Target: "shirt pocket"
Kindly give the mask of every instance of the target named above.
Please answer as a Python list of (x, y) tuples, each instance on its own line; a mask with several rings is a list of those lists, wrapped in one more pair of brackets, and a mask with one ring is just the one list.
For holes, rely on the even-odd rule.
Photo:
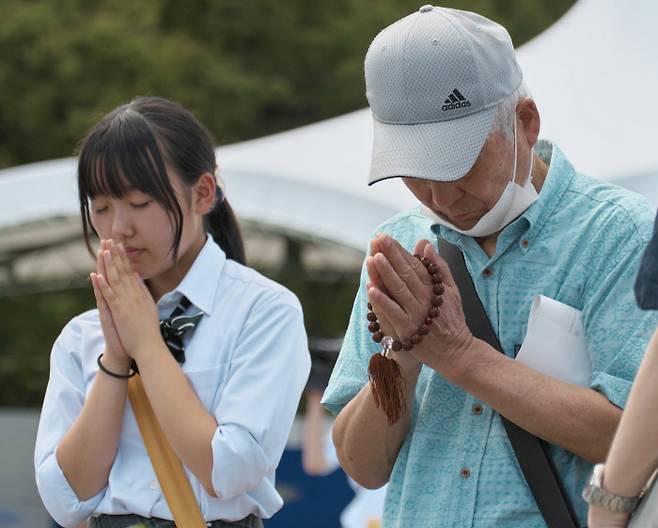
[[(563, 284), (560, 288), (558, 294), (553, 298), (562, 303), (582, 311), (583, 307), (582, 298), (582, 286), (578, 285), (573, 285)], [(552, 296), (544, 294), (548, 297)]]
[(187, 378), (197, 396), (207, 410), (212, 413), (219, 403), (223, 389), (226, 384), (229, 370), (229, 362), (207, 369), (184, 372)]

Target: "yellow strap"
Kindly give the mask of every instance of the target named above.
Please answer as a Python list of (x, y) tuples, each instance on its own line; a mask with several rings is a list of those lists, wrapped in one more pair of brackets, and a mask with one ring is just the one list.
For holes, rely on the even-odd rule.
[(166, 438), (158, 422), (147, 396), (140, 375), (135, 375), (128, 381), (128, 396), (149, 456), (167, 503), (172, 513), (177, 528), (205, 528), (206, 525), (186, 474), (181, 463)]

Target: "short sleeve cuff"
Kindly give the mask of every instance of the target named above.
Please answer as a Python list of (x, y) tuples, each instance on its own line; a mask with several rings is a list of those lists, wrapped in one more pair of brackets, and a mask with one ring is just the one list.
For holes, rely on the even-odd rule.
[(56, 455), (52, 453), (43, 463), (36, 472), (37, 485), (44, 505), (54, 520), (62, 526), (72, 526), (86, 520), (95, 510), (106, 492), (106, 486), (96, 495), (85, 501), (80, 501), (68, 482), (56, 459)]
[(606, 396), (611, 403), (624, 410), (632, 386), (632, 382), (622, 378), (612, 376), (604, 372), (594, 372), (590, 387)]
[(345, 382), (341, 383), (339, 388), (337, 388), (330, 382), (329, 386), (326, 390), (322, 398), (321, 403), (323, 407), (333, 414), (338, 415), (343, 408), (355, 397), (364, 385), (363, 383), (351, 382)]
[(268, 462), (264, 452), (250, 433), (241, 427), (229, 424), (218, 427), (212, 439), (213, 467), (212, 474), (212, 485), (221, 500), (229, 500), (257, 487), (261, 482), (274, 468), (268, 467)]

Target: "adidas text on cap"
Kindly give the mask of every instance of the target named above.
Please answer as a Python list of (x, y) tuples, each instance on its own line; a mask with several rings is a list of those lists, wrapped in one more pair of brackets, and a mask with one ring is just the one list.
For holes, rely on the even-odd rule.
[(370, 46), (365, 59), (366, 94), (372, 111), (374, 123), (374, 139), (369, 184), (388, 178), (404, 176), (448, 182), (462, 178), (472, 167), (490, 131), (499, 104), (514, 92), (522, 82), (522, 74), (516, 59), (510, 36), (502, 26), (475, 13), (426, 5), (416, 12), (396, 22), (379, 33)]

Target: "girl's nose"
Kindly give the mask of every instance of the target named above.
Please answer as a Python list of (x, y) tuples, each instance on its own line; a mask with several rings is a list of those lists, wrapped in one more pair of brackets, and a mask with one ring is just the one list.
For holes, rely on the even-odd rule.
[(115, 240), (124, 240), (132, 236), (134, 229), (133, 231), (132, 223), (127, 215), (115, 213), (112, 223), (112, 235)]

